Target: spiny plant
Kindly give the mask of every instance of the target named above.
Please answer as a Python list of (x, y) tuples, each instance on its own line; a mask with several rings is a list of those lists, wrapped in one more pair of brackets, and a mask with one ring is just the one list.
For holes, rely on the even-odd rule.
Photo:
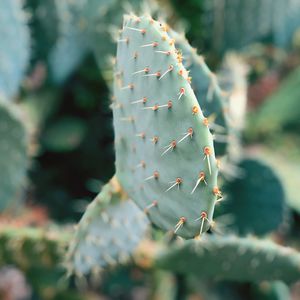
[(28, 27), (26, 25), (27, 21), (27, 17), (22, 8), (24, 2), (20, 0), (5, 0), (0, 2), (0, 38), (1, 42), (0, 49), (0, 95), (4, 96), (8, 101), (15, 95), (23, 78), (26, 69), (29, 61), (30, 44)]
[(99, 274), (103, 268), (112, 267), (119, 263), (127, 262), (129, 258), (146, 234), (149, 222), (146, 217), (131, 200), (127, 199), (127, 195), (123, 191), (114, 177), (110, 182), (103, 187), (101, 192), (88, 207), (83, 217), (78, 225), (75, 235), (70, 245), (66, 265), (70, 274), (74, 273), (79, 277), (88, 273)]
[[(173, 251), (162, 252), (157, 259), (156, 264), (164, 269), (171, 270), (181, 273), (193, 274), (201, 278), (208, 278), (223, 279), (239, 281), (253, 281), (272, 280), (284, 278), (286, 282), (293, 282), (299, 279), (300, 271), (299, 265), (300, 261), (300, 255), (296, 250), (289, 248), (281, 247), (269, 241), (263, 241), (247, 238), (238, 238), (233, 236), (216, 238), (216, 237), (205, 236), (201, 241), (188, 241), (181, 245), (174, 246)], [(241, 266), (245, 267), (241, 273)]]
[(0, 182), (0, 211), (17, 204), (22, 198), (20, 194), (25, 182), (27, 168), (29, 163), (28, 160), (28, 137), (25, 125), (20, 114), (15, 105), (8, 103), (0, 98), (0, 137), (1, 141), (0, 146), (0, 167), (4, 175)]
[[(227, 137), (232, 131), (228, 117), (226, 96), (219, 87), (216, 77), (207, 67), (203, 58), (198, 56), (185, 39), (148, 15), (140, 16), (130, 15), (124, 17), (123, 27), (120, 32), (114, 72), (114, 93), (112, 106), (114, 119), (116, 158), (116, 174), (87, 208), (73, 235), (65, 232), (64, 226), (54, 237), (34, 229), (14, 229), (0, 230), (0, 257), (4, 263), (10, 262), (18, 264), (24, 269), (36, 260), (37, 265), (55, 266), (65, 255), (56, 250), (70, 241), (70, 245), (66, 260), (66, 265), (69, 275), (73, 273), (78, 276), (99, 272), (124, 261), (136, 251), (147, 231), (148, 223), (145, 213), (156, 227), (187, 239), (198, 238), (194, 240), (171, 239), (174, 245), (164, 245), (162, 254), (151, 253), (151, 266), (165, 269), (173, 272), (195, 275), (200, 278), (218, 278), (247, 281), (267, 280), (277, 278), (290, 282), (299, 278), (299, 254), (285, 247), (263, 241), (236, 237), (219, 237), (214, 234), (203, 234), (210, 228), (214, 229), (213, 215), (215, 207), (223, 198), (217, 182), (219, 164), (215, 155), (228, 155), (228, 147), (222, 147), (216, 143), (219, 131), (225, 135), (225, 145), (231, 142)], [(238, 196), (248, 188), (255, 190), (247, 199), (251, 200), (256, 191), (266, 197), (257, 185), (239, 178), (235, 184), (246, 187)], [(252, 174), (267, 169), (262, 167), (251, 169), (258, 164), (253, 162), (247, 171)], [(269, 233), (279, 225), (272, 223), (262, 234)], [(263, 175), (264, 183), (276, 182), (276, 177), (271, 174), (268, 181)], [(232, 214), (241, 215), (246, 209), (238, 207)], [(263, 208), (258, 216), (262, 219), (270, 210)], [(73, 16), (67, 14), (68, 26), (72, 27)], [(250, 230), (238, 225), (243, 233), (253, 232), (253, 226)], [(84, 21), (75, 24), (84, 30), (86, 25)], [(78, 22), (80, 11), (76, 10), (74, 20)], [(73, 8), (72, 2), (66, 1), (63, 5)], [(74, 40), (81, 41), (75, 31)], [(254, 205), (259, 207), (261, 196)], [(92, 4), (87, 10), (94, 10)], [(240, 269), (246, 269), (241, 276)]]
[[(139, 17), (131, 15), (124, 17), (123, 27), (120, 33), (115, 68), (114, 94), (112, 105), (114, 116), (116, 158), (116, 175), (114, 179), (120, 184), (120, 191), (136, 202), (139, 207), (145, 211), (153, 224), (166, 231), (170, 231), (184, 238), (200, 237), (213, 224), (212, 217), (215, 204), (223, 198), (217, 184), (218, 164), (215, 158), (213, 140), (208, 119), (203, 114), (191, 85), (192, 79), (183, 63), (182, 52), (175, 48), (176, 43), (167, 26), (154, 20), (146, 15)], [(299, 255), (273, 243), (269, 244), (262, 241), (254, 244), (252, 240), (247, 238), (219, 238), (214, 236), (203, 238), (199, 241), (192, 240), (184, 243), (180, 250), (165, 250), (165, 256), (154, 255), (154, 265), (171, 270), (191, 274), (195, 268), (174, 264), (174, 256), (178, 262), (185, 260), (177, 258), (187, 256), (196, 268), (205, 261), (207, 265), (203, 277), (218, 277), (220, 265), (226, 269), (222, 278), (231, 279), (238, 279), (237, 272), (241, 266), (246, 266), (250, 258), (253, 262), (250, 270), (239, 279), (247, 281), (278, 278), (293, 282), (299, 275), (298, 265)], [(70, 249), (69, 265), (72, 271), (81, 270), (80, 274), (84, 274), (94, 268), (105, 267), (109, 262), (114, 263), (115, 259), (100, 258), (97, 248), (106, 253), (103, 246), (99, 245), (100, 236), (95, 238), (98, 233), (92, 233), (93, 224), (98, 224), (97, 231), (103, 226), (103, 216), (99, 213), (101, 201), (95, 200), (82, 219), (75, 238)], [(207, 95), (210, 73), (202, 60), (195, 60), (201, 63), (198, 69), (206, 71), (201, 73), (207, 84), (202, 95)], [(224, 114), (226, 110), (222, 109), (221, 91), (216, 85), (217, 97), (215, 101), (218, 112)], [(99, 199), (108, 199), (107, 194), (108, 184), (99, 195)], [(233, 249), (238, 249), (240, 258), (236, 264), (232, 254)], [(260, 271), (265, 267), (275, 272), (273, 277), (267, 272)], [(192, 48), (186, 46), (187, 58)], [(111, 252), (119, 254), (121, 249), (117, 248)], [(112, 207), (106, 210), (113, 216)], [(282, 272), (279, 268), (284, 268), (288, 272)], [(114, 230), (110, 225), (109, 234)], [(120, 217), (114, 220), (119, 223)], [(195, 252), (189, 250), (198, 248)], [(212, 262), (217, 257), (216, 263)], [(222, 115), (224, 122), (226, 117)]]
[(116, 175), (122, 186), (137, 204), (143, 209), (148, 209), (148, 214), (152, 222), (164, 230), (174, 229), (177, 234), (186, 238), (192, 238), (206, 231), (212, 218), (214, 207), (222, 196), (217, 184), (218, 167), (214, 152), (213, 140), (208, 119), (204, 116), (190, 84), (191, 79), (182, 62), (182, 54), (175, 48), (174, 41), (169, 35), (165, 26), (149, 17), (126, 16), (124, 22), (118, 45), (115, 69), (114, 95), (115, 99), (113, 104), (116, 154)]

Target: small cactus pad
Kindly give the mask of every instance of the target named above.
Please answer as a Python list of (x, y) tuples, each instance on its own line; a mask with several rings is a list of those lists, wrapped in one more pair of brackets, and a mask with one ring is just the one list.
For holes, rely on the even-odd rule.
[(217, 186), (217, 164), (214, 151), (213, 138), (208, 126), (208, 121), (204, 116), (190, 84), (188, 73), (182, 63), (182, 54), (174, 47), (174, 41), (167, 32), (167, 27), (148, 16), (137, 17), (133, 16), (125, 16), (123, 28), (119, 38), (115, 70), (113, 111), (114, 117), (116, 156), (116, 174), (122, 186), (133, 200), (143, 209), (147, 212), (152, 222), (164, 230), (172, 230), (184, 238), (192, 238), (207, 230), (211, 221), (215, 204), (222, 195)]
[(176, 246), (159, 255), (156, 261), (156, 265), (161, 268), (172, 271), (185, 274), (193, 274), (200, 278), (206, 278), (221, 279), (239, 281), (253, 281), (257, 282), (265, 280), (272, 280), (279, 279), (289, 283), (300, 279), (300, 254), (293, 249), (280, 246), (270, 241), (259, 240), (251, 238), (238, 238), (233, 236), (217, 238), (213, 236), (206, 235), (200, 240), (194, 240), (188, 241), (180, 246)]
[(19, 227), (15, 225), (0, 224), (0, 265), (12, 264), (23, 270), (27, 271), (32, 268), (54, 268), (59, 266), (67, 246), (67, 242), (70, 238), (71, 232), (70, 228), (63, 228), (63, 230), (59, 230), (55, 227), (51, 228), (47, 228)]
[(197, 50), (191, 47), (189, 43), (183, 34), (179, 34), (174, 31), (170, 31), (170, 36), (175, 39), (175, 47), (181, 51), (183, 58), (183, 64), (188, 71), (191, 78), (191, 85), (194, 91), (196, 97), (202, 109), (203, 113), (208, 119), (210, 121), (208, 126), (215, 135), (215, 151), (217, 157), (225, 155), (229, 129), (229, 123), (226, 106), (227, 104), (226, 93), (221, 90), (218, 83), (216, 75), (211, 71), (204, 61), (204, 57), (197, 54)]
[(25, 179), (26, 170), (28, 165), (27, 146), (28, 139), (24, 125), (14, 106), (3, 101), (0, 98), (0, 167), (2, 174), (0, 182), (0, 211), (13, 204), (13, 201), (17, 200), (17, 195), (22, 187)]
[(27, 26), (27, 19), (22, 7), (23, 1), (17, 0), (2, 0), (0, 3), (0, 77), (0, 95), (1, 95), (7, 98), (13, 97), (16, 93), (18, 89), (26, 68), (29, 61), (29, 52), (30, 48), (29, 35), (29, 30)]
[(225, 184), (224, 188), (227, 198), (222, 207), (220, 207), (223, 213), (233, 217), (233, 223), (228, 227), (241, 234), (249, 234), (264, 235), (279, 228), (284, 219), (285, 205), (285, 195), (280, 180), (270, 167), (257, 160), (247, 158), (238, 165), (241, 171), (241, 176)]
[(125, 262), (130, 256), (144, 237), (148, 227), (148, 221), (144, 213), (130, 200), (120, 201), (123, 196), (121, 191), (114, 184), (112, 180), (111, 182), (104, 186), (101, 192), (88, 207), (79, 224), (74, 238), (71, 243), (67, 257), (67, 261), (66, 265), (70, 273), (74, 273), (79, 276), (91, 273), (97, 273), (106, 267), (112, 266), (118, 263)]

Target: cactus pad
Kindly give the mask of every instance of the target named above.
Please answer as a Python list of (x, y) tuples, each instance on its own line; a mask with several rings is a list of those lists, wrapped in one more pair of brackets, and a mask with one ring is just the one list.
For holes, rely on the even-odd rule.
[(18, 89), (29, 60), (29, 51), (30, 47), (29, 38), (29, 30), (26, 24), (27, 20), (24, 12), (22, 9), (22, 1), (18, 0), (2, 0), (0, 3), (0, 38), (1, 42), (0, 47), (0, 95), (4, 96), (7, 98), (14, 96)]
[(113, 105), (114, 118), (116, 155), (116, 174), (122, 186), (139, 207), (146, 210), (153, 223), (165, 230), (173, 230), (179, 235), (186, 238), (191, 238), (208, 229), (213, 213), (215, 203), (222, 196), (217, 186), (217, 162), (215, 158), (212, 134), (209, 129), (208, 120), (204, 116), (190, 84), (190, 78), (182, 62), (182, 54), (174, 47), (174, 40), (169, 36), (167, 27), (147, 16), (138, 17), (132, 16), (125, 16), (124, 25), (119, 39), (115, 70), (114, 92), (115, 98)]
[(250, 234), (262, 235), (266, 234), (277, 229), (284, 220), (285, 197), (282, 185), (279, 179), (270, 167), (257, 160), (251, 159), (245, 159), (238, 165), (242, 172), (241, 177), (226, 183), (224, 190), (228, 198), (222, 207), (224, 213), (233, 216), (234, 220), (231, 229), (241, 234)]
[(272, 280), (279, 279), (289, 283), (300, 279), (300, 254), (295, 250), (277, 245), (269, 241), (259, 240), (248, 238), (226, 237), (218, 238), (206, 235), (203, 239), (199, 240), (188, 241), (180, 246), (176, 246), (162, 254), (157, 258), (156, 265), (164, 269), (180, 273), (193, 274), (200, 278), (208, 278), (241, 281), (253, 281), (257, 282), (265, 280)]
[(2, 176), (0, 182), (0, 211), (4, 209), (15, 200), (17, 199), (17, 195), (20, 191), (25, 179), (26, 169), (28, 165), (27, 146), (27, 134), (24, 125), (13, 106), (1, 101), (0, 98), (0, 141), (1, 139), (0, 148), (0, 168), (5, 175)]
[(148, 227), (148, 220), (142, 211), (130, 200), (119, 202), (123, 196), (119, 188), (114, 185), (112, 181), (104, 186), (101, 192), (89, 206), (86, 211), (79, 224), (74, 238), (71, 243), (69, 251), (66, 265), (70, 273), (74, 273), (78, 276), (92, 272), (97, 273), (102, 269), (120, 263), (125, 262), (136, 248), (145, 235)]

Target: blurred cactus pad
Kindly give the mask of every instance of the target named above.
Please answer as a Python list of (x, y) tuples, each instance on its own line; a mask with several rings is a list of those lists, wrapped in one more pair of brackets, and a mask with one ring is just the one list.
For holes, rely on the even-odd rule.
[(300, 299), (300, 256), (299, 252), (300, 202), (298, 187), (300, 180), (299, 92), (300, 72), (300, 26), (299, 3), (293, 0), (259, 1), (225, 0), (221, 1), (199, 0), (144, 0), (1, 0), (0, 6), (0, 298), (7, 300), (90, 300), (94, 299), (239, 300)]

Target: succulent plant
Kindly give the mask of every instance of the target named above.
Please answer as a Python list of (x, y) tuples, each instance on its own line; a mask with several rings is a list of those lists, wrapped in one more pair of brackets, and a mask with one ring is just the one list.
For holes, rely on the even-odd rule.
[(29, 164), (28, 151), (28, 137), (26, 129), (20, 113), (14, 105), (0, 99), (0, 137), (1, 141), (0, 146), (0, 167), (4, 175), (0, 182), (0, 210), (13, 206), (16, 206), (22, 198), (20, 194), (24, 185), (25, 181), (27, 168)]
[(22, 1), (18, 0), (5, 0), (0, 2), (0, 38), (1, 42), (0, 49), (0, 93), (5, 99), (10, 100), (17, 92), (29, 61), (30, 44), (29, 35), (29, 31), (27, 25), (27, 17), (22, 7)]
[(188, 241), (180, 245), (161, 253), (156, 260), (156, 265), (161, 268), (172, 271), (185, 274), (192, 274), (200, 278), (210, 278), (231, 280), (238, 281), (250, 281), (257, 282), (265, 280), (272, 280), (279, 279), (290, 283), (299, 279), (300, 275), (299, 263), (300, 259), (299, 253), (295, 250), (290, 248), (279, 246), (269, 241), (260, 240), (248, 238), (238, 238), (233, 236), (221, 237), (215, 237), (207, 235), (199, 241), (194, 240)]
[(133, 200), (143, 209), (147, 209), (151, 221), (164, 230), (173, 230), (182, 237), (189, 238), (195, 237), (208, 229), (212, 216), (215, 203), (222, 197), (217, 184), (218, 167), (214, 152), (213, 138), (209, 128), (209, 120), (204, 116), (190, 84), (190, 78), (187, 71), (182, 63), (182, 54), (175, 48), (174, 41), (169, 35), (166, 26), (147, 16), (137, 17), (128, 15), (124, 20), (122, 32), (119, 39), (115, 69), (114, 96), (115, 100), (113, 104), (116, 154), (116, 175), (122, 186)]
[(118, 263), (124, 263), (128, 260), (143, 238), (145, 238), (148, 225), (148, 221), (145, 215), (132, 201), (127, 199), (127, 197), (120, 188), (116, 180), (112, 179), (108, 184), (104, 186), (99, 194), (89, 206), (78, 225), (75, 236), (72, 240), (67, 257), (66, 265), (70, 274), (75, 273), (78, 277), (89, 273), (98, 274), (105, 268), (114, 266)]

